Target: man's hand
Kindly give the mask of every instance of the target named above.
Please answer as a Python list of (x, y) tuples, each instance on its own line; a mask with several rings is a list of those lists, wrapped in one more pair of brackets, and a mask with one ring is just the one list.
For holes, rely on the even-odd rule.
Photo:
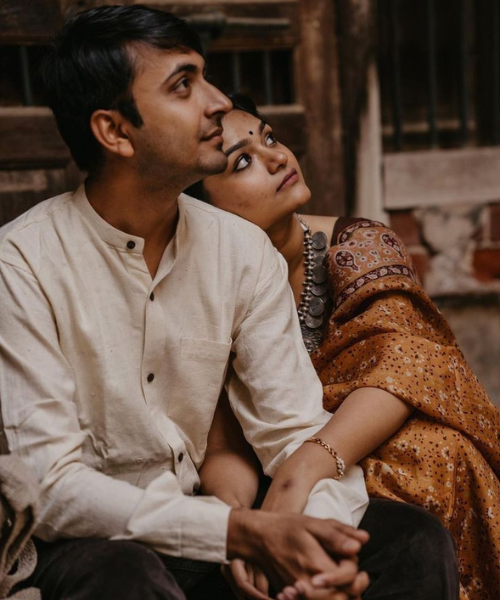
[(368, 539), (367, 533), (331, 520), (321, 520), (294, 514), (281, 514), (241, 509), (234, 509), (230, 514), (227, 545), (228, 559), (241, 558), (249, 562), (257, 564), (266, 574), (275, 589), (281, 589), (298, 581), (308, 581), (315, 575), (321, 574), (331, 582), (341, 578), (345, 585), (353, 584), (358, 572), (357, 565), (351, 561), (346, 561), (355, 565), (353, 569), (335, 561), (332, 557), (337, 559), (354, 557)]

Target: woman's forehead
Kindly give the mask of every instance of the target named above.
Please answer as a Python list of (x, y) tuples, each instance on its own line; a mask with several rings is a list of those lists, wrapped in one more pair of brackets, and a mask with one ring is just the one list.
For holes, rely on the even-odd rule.
[(223, 117), (224, 139), (226, 136), (247, 137), (250, 133), (255, 134), (258, 130), (262, 120), (249, 113), (237, 109), (233, 109)]

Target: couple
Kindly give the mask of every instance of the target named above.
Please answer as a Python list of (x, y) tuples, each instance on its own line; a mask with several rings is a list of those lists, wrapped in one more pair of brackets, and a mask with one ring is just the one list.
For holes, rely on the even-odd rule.
[[(439, 425), (447, 426), (445, 397), (433, 419), (423, 409), (450, 383), (449, 369), (423, 376), (411, 417), (407, 405), (416, 377), (405, 392), (397, 370), (405, 356), (384, 354), (398, 333), (416, 351), (429, 334), (447, 336), (436, 315), (424, 322), (425, 296), (406, 279), (393, 297), (390, 289), (372, 305), (379, 317), (371, 324), (361, 309), (380, 282), (369, 284), (359, 307), (349, 285), (335, 301), (337, 312), (323, 322), (326, 337), (318, 339), (321, 306), (312, 297), (327, 301), (322, 280), (299, 301), (296, 281), (292, 281), (307, 343), (324, 384), (322, 389), (303, 344), (284, 265), (261, 230), (229, 214), (178, 194), (190, 184), (207, 177), (205, 187), (213, 202), (224, 187), (243, 208), (266, 198), (266, 187), (253, 180), (246, 199), (231, 186), (232, 176), (247, 175), (254, 156), (240, 153), (243, 141), (275, 150), (276, 141), (259, 119), (223, 139), (220, 123), (241, 112), (203, 78), (204, 65), (198, 40), (182, 22), (164, 12), (137, 6), (98, 8), (78, 15), (66, 25), (44, 70), (48, 97), (62, 134), (79, 166), (90, 174), (84, 187), (44, 202), (1, 230), (0, 241), (0, 391), (3, 426), (9, 451), (23, 458), (41, 481), (40, 518), (37, 530), (38, 565), (31, 582), (48, 598), (234, 598), (215, 565), (235, 559), (258, 566), (282, 598), (457, 598), (456, 558), (449, 536), (438, 520), (422, 510), (390, 498), (419, 503), (417, 490), (402, 498), (390, 485), (399, 481), (390, 461), (405, 456), (405, 437), (387, 449), (382, 442), (417, 423), (422, 446)], [(320, 521), (300, 514), (313, 487), (346, 471), (349, 479), (363, 458), (370, 495), (381, 497), (371, 502), (358, 530), (329, 519)], [(276, 222), (264, 204), (257, 212), (267, 218), (262, 224), (286, 259), (306, 239), (308, 265), (321, 264), (324, 248), (318, 219), (297, 229), (292, 212), (304, 202), (296, 196)], [(363, 273), (361, 244), (387, 236), (373, 224), (343, 228), (337, 223), (340, 248), (326, 274), (345, 288), (350, 270)], [(498, 431), (496, 417), (484, 401), (472, 426), (464, 409), (449, 417), (459, 448), (470, 442), (485, 472), (495, 447), (477, 433), (477, 427)], [(223, 399), (213, 417), (224, 381), (230, 404), (248, 441), (273, 481), (261, 511), (247, 509), (255, 494), (256, 468), (234, 427), (225, 426), (232, 417)], [(281, 198), (305, 193), (299, 169), (291, 173), (292, 158), (281, 146), (277, 167)], [(405, 299), (422, 319), (423, 334), (412, 342), (409, 329), (418, 322), (403, 306)], [(474, 383), (457, 353), (455, 371), (463, 389)], [(232, 564), (232, 579), (256, 596), (238, 563)], [(332, 480), (325, 482), (324, 517), (335, 494)], [(443, 343), (421, 354), (439, 364)], [(217, 490), (226, 502), (199, 494), (200, 468), (204, 491)], [(369, 418), (377, 434), (359, 428), (359, 413)], [(390, 324), (393, 329), (378, 345), (372, 337)], [(273, 239), (275, 224), (285, 219), (289, 229)], [(387, 249), (406, 254), (399, 242), (391, 235)], [(322, 406), (323, 395), (329, 411), (349, 397), (332, 419)], [(367, 410), (363, 388), (378, 411), (374, 417)], [(290, 276), (299, 279), (304, 266), (289, 265)], [(372, 355), (380, 369), (370, 381)], [(489, 584), (477, 576), (469, 588)], [(444, 453), (455, 451), (451, 433)], [(311, 281), (326, 277), (316, 266)], [(417, 461), (419, 471), (438, 469)], [(379, 424), (379, 416), (386, 407), (391, 414)]]

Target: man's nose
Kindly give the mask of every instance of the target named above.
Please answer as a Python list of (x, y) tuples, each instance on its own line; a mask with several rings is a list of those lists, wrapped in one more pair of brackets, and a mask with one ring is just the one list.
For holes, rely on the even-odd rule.
[(211, 84), (207, 82), (208, 87), (209, 99), (207, 103), (207, 107), (206, 112), (207, 116), (212, 116), (216, 114), (227, 114), (232, 108), (232, 103), (230, 99), (226, 96), (217, 88)]

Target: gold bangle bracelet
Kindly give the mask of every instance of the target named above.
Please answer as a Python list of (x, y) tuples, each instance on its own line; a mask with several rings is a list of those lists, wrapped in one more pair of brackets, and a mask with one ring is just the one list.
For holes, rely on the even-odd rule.
[(337, 476), (332, 478), (337, 480), (342, 478), (345, 474), (346, 466), (345, 468), (345, 463), (342, 458), (340, 458), (336, 451), (327, 443), (320, 438), (312, 437), (307, 439), (304, 443), (307, 442), (315, 443), (319, 445), (329, 452), (336, 462), (337, 470)]

